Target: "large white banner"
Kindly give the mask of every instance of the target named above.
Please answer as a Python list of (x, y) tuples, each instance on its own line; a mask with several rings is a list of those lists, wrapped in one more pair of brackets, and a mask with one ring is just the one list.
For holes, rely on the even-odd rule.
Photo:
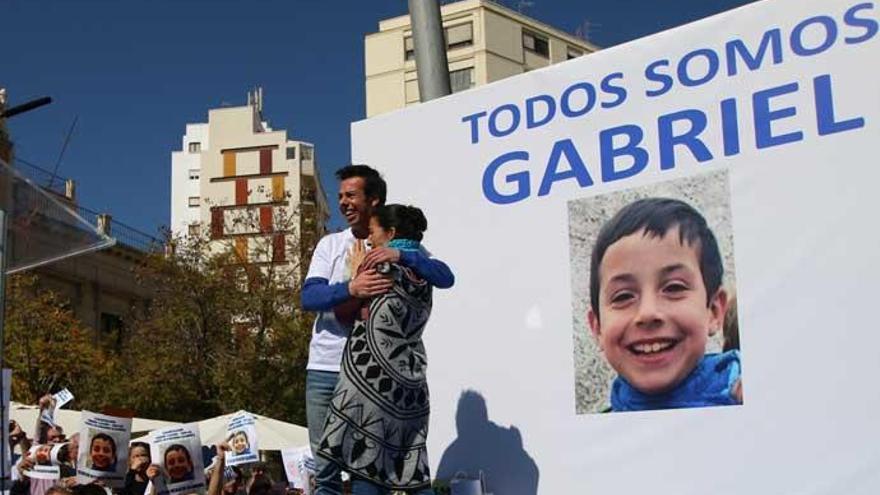
[(419, 205), (428, 217), (427, 247), (452, 267), (458, 281), (452, 290), (438, 291), (426, 334), (432, 407), (429, 444), (433, 475), (442, 478), (485, 475), (488, 489), (497, 495), (575, 493), (598, 494), (877, 493), (880, 488), (880, 395), (874, 382), (880, 374), (880, 337), (873, 327), (880, 269), (876, 149), (880, 140), (879, 6), (859, 0), (766, 0), (709, 19), (571, 61), (352, 125), (353, 161), (378, 167), (389, 182), (389, 202)]

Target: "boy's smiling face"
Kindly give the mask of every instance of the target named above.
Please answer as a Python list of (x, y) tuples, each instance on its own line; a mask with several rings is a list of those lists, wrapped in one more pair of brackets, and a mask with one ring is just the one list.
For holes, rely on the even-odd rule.
[(656, 394), (672, 389), (688, 376), (703, 356), (709, 335), (721, 328), (727, 304), (727, 294), (720, 288), (707, 304), (707, 295), (700, 268), (698, 245), (680, 241), (679, 227), (673, 226), (663, 237), (651, 236), (643, 230), (621, 238), (609, 246), (600, 263), (599, 278), (599, 316), (590, 310), (588, 316), (590, 327), (611, 366), (630, 384), (643, 393)]

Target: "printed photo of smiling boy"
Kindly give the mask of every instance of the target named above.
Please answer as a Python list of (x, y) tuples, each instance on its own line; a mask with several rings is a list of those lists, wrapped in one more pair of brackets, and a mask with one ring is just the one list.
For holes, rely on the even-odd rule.
[(583, 332), (588, 333), (595, 360), (603, 362), (610, 375), (605, 378), (591, 377), (590, 386), (603, 385), (602, 408), (593, 407), (592, 412), (635, 411), (704, 407), (742, 404), (740, 351), (726, 346), (731, 328), (736, 332), (736, 322), (724, 321), (730, 316), (737, 317), (731, 310), (733, 287), (725, 287), (724, 259), (712, 228), (702, 214), (686, 201), (665, 197), (640, 197), (616, 209), (598, 208), (607, 215), (591, 240), (588, 284)]
[(589, 326), (608, 362), (618, 375), (611, 386), (610, 401), (612, 411), (624, 411), (734, 405), (742, 402), (736, 393), (741, 376), (739, 350), (706, 355), (708, 337), (721, 331), (728, 305), (728, 294), (722, 286), (723, 265), (715, 237), (702, 215), (689, 205), (679, 200), (662, 198), (647, 198), (630, 204), (618, 212), (600, 231), (591, 259)]

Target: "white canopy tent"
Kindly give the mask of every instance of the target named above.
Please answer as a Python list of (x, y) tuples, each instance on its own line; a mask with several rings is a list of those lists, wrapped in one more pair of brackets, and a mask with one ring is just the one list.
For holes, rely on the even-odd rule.
[[(34, 434), (34, 430), (39, 413), (39, 406), (10, 402), (10, 419), (16, 421), (26, 433), (30, 436)], [(80, 430), (80, 425), (81, 411), (62, 408), (56, 412), (55, 419), (56, 423), (60, 425), (68, 436)], [(133, 435), (139, 435), (160, 428), (177, 424), (174, 422), (134, 417), (132, 424), (132, 431)]]

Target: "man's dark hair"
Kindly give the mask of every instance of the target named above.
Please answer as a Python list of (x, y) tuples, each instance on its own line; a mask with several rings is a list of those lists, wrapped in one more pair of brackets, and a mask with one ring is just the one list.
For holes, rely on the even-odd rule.
[(354, 177), (359, 177), (363, 178), (365, 182), (364, 189), (365, 196), (369, 198), (375, 198), (379, 200), (379, 205), (384, 205), (386, 200), (387, 190), (387, 186), (385, 181), (379, 172), (366, 165), (358, 164), (356, 165), (349, 165), (338, 169), (335, 173), (337, 180), (342, 181)]
[(391, 228), (395, 228), (395, 238), (421, 241), (423, 237), (423, 233), (427, 228), (427, 221), (423, 213), (419, 208), (412, 206), (397, 204), (390, 204), (375, 209), (372, 216), (375, 217), (378, 223), (383, 229), (387, 230)]
[(707, 306), (721, 285), (723, 273), (723, 265), (716, 239), (703, 216), (695, 209), (683, 201), (665, 198), (648, 198), (633, 202), (622, 209), (602, 227), (595, 242), (591, 258), (590, 285), (590, 301), (592, 309), (598, 320), (599, 312), (600, 265), (608, 248), (622, 238), (643, 230), (646, 236), (663, 237), (670, 228), (677, 226), (679, 230), (679, 239), (682, 244), (686, 242), (697, 249), (702, 280), (707, 292)]

